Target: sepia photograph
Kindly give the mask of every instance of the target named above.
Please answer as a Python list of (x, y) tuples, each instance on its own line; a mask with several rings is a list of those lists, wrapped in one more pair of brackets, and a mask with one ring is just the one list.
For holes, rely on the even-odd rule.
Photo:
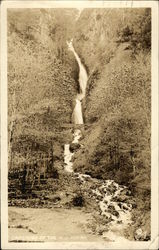
[(152, 145), (152, 132), (153, 93), (152, 80), (152, 6), (145, 7), (121, 6), (102, 6), (102, 0), (100, 5), (82, 5), (77, 0), (75, 4), (61, 4), (49, 7), (27, 5), (19, 7), (14, 6), (6, 8), (6, 97), (7, 123), (6, 162), (7, 184), (6, 191), (7, 235), (8, 243), (15, 243), (18, 249), (23, 242), (29, 250), (29, 243), (46, 243), (53, 244), (64, 243), (81, 243), (85, 245), (93, 243), (106, 245), (118, 243), (116, 250), (128, 245), (130, 250), (133, 244), (147, 243), (153, 240), (152, 231), (152, 149), (157, 148)]

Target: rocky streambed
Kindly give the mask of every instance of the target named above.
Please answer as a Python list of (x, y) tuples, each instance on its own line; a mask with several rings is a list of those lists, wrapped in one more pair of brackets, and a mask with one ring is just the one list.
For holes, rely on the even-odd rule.
[[(43, 216), (43, 209), (49, 209), (54, 217), (54, 210), (58, 210), (61, 214), (64, 209), (71, 211), (70, 216), (74, 216), (74, 209), (81, 211), (82, 214), (91, 214), (90, 219), (82, 225), (84, 231), (92, 235), (98, 235), (102, 239), (110, 241), (117, 241), (119, 238), (124, 237), (124, 231), (131, 221), (131, 212), (132, 206), (131, 199), (131, 195), (128, 189), (123, 186), (119, 186), (113, 181), (103, 181), (92, 178), (88, 175), (76, 173), (66, 173), (65, 177), (60, 175), (59, 180), (53, 180), (51, 185), (51, 179), (45, 184), (41, 184), (41, 190), (32, 190), (32, 197), (25, 199), (19, 193), (19, 197), (10, 200), (9, 205), (13, 207), (15, 212), (18, 212), (20, 208), (23, 208), (23, 213), (29, 209), (41, 209), (41, 216)], [(20, 230), (21, 229), (16, 229), (14, 221), (9, 222), (10, 231)], [(36, 224), (34, 224), (34, 231), (36, 231)], [(57, 231), (56, 230), (53, 226), (53, 231)], [(43, 223), (41, 223), (41, 227), (43, 228)], [(77, 221), (76, 217), (73, 221)], [(71, 231), (69, 232), (71, 238)]]
[(133, 208), (135, 203), (132, 198), (130, 190), (126, 186), (118, 185), (115, 181), (111, 180), (99, 180), (92, 178), (88, 175), (84, 174), (75, 173), (75, 179), (79, 180), (81, 191), (84, 195), (84, 199), (86, 203), (92, 208), (92, 213), (94, 213), (94, 223), (90, 227), (92, 232), (96, 233), (100, 235), (107, 240), (112, 241), (117, 241), (126, 237), (126, 229), (130, 226), (132, 222), (131, 217), (131, 212)]
[[(77, 173), (74, 172), (72, 158), (74, 154), (78, 149), (78, 144), (80, 147), (80, 139), (83, 135), (79, 129), (76, 129), (73, 134), (73, 140), (71, 144), (72, 145), (66, 144), (64, 148), (64, 155), (65, 171), (71, 174), (72, 178), (76, 181), (78, 189), (79, 194), (76, 203), (82, 206), (84, 203), (98, 211), (97, 217), (100, 217), (101, 222), (103, 219), (104, 224), (102, 229), (98, 230), (98, 227), (92, 230), (96, 231), (104, 237), (111, 241), (115, 241), (119, 238), (124, 236), (125, 229), (132, 223), (131, 218), (131, 212), (134, 206), (132, 197), (131, 196), (131, 192), (125, 185), (120, 185), (113, 180), (101, 180), (94, 178), (87, 174)], [(96, 222), (99, 219), (96, 218)], [(81, 201), (78, 200), (81, 199)], [(100, 229), (100, 223), (99, 226)]]

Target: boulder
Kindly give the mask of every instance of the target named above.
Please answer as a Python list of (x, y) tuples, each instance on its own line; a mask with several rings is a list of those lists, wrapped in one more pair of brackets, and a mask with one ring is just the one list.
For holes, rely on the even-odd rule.
[(80, 144), (76, 143), (71, 143), (70, 145), (70, 149), (71, 153), (75, 152), (76, 151), (80, 148)]
[(82, 195), (78, 195), (78, 194), (73, 198), (72, 202), (74, 206), (83, 207), (85, 203), (85, 201)]

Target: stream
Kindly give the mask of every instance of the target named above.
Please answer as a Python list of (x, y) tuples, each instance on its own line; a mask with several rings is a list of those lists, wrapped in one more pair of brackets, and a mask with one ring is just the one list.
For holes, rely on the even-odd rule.
[[(131, 214), (132, 206), (130, 202), (128, 202), (129, 198), (131, 194), (126, 186), (120, 185), (113, 180), (99, 180), (100, 185), (94, 189), (91, 190), (92, 196), (95, 200), (97, 202), (100, 213), (101, 216), (109, 220), (108, 227), (110, 229), (103, 233), (102, 237), (109, 241), (113, 241), (128, 240), (124, 236), (124, 231), (131, 223)], [(85, 96), (88, 78), (86, 70), (74, 48), (72, 43), (73, 39), (69, 42), (67, 42), (68, 48), (74, 55), (79, 67), (79, 79), (80, 93), (77, 93), (76, 98), (76, 103), (72, 115), (74, 125), (79, 125), (83, 124), (82, 104), (82, 100)], [(70, 144), (64, 144), (64, 155), (65, 171), (69, 172), (74, 174), (75, 178), (80, 179), (81, 183), (84, 185), (85, 182), (93, 180), (91, 176), (84, 174), (78, 173), (74, 173), (73, 168), (72, 156), (75, 154), (70, 151)], [(73, 139), (72, 143), (80, 143), (80, 139), (82, 135), (80, 129), (75, 129), (73, 135)]]

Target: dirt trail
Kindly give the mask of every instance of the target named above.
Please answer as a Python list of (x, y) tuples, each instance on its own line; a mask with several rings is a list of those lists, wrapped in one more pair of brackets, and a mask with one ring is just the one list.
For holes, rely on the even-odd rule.
[(47, 242), (62, 241), (80, 241), (78, 242), (87, 241), (103, 241), (102, 237), (90, 234), (87, 228), (87, 224), (92, 220), (92, 215), (83, 211), (79, 209), (65, 209), (61, 208), (47, 209), (23, 208), (13, 207), (9, 207), (9, 241), (24, 241), (22, 242), (29, 241)]

